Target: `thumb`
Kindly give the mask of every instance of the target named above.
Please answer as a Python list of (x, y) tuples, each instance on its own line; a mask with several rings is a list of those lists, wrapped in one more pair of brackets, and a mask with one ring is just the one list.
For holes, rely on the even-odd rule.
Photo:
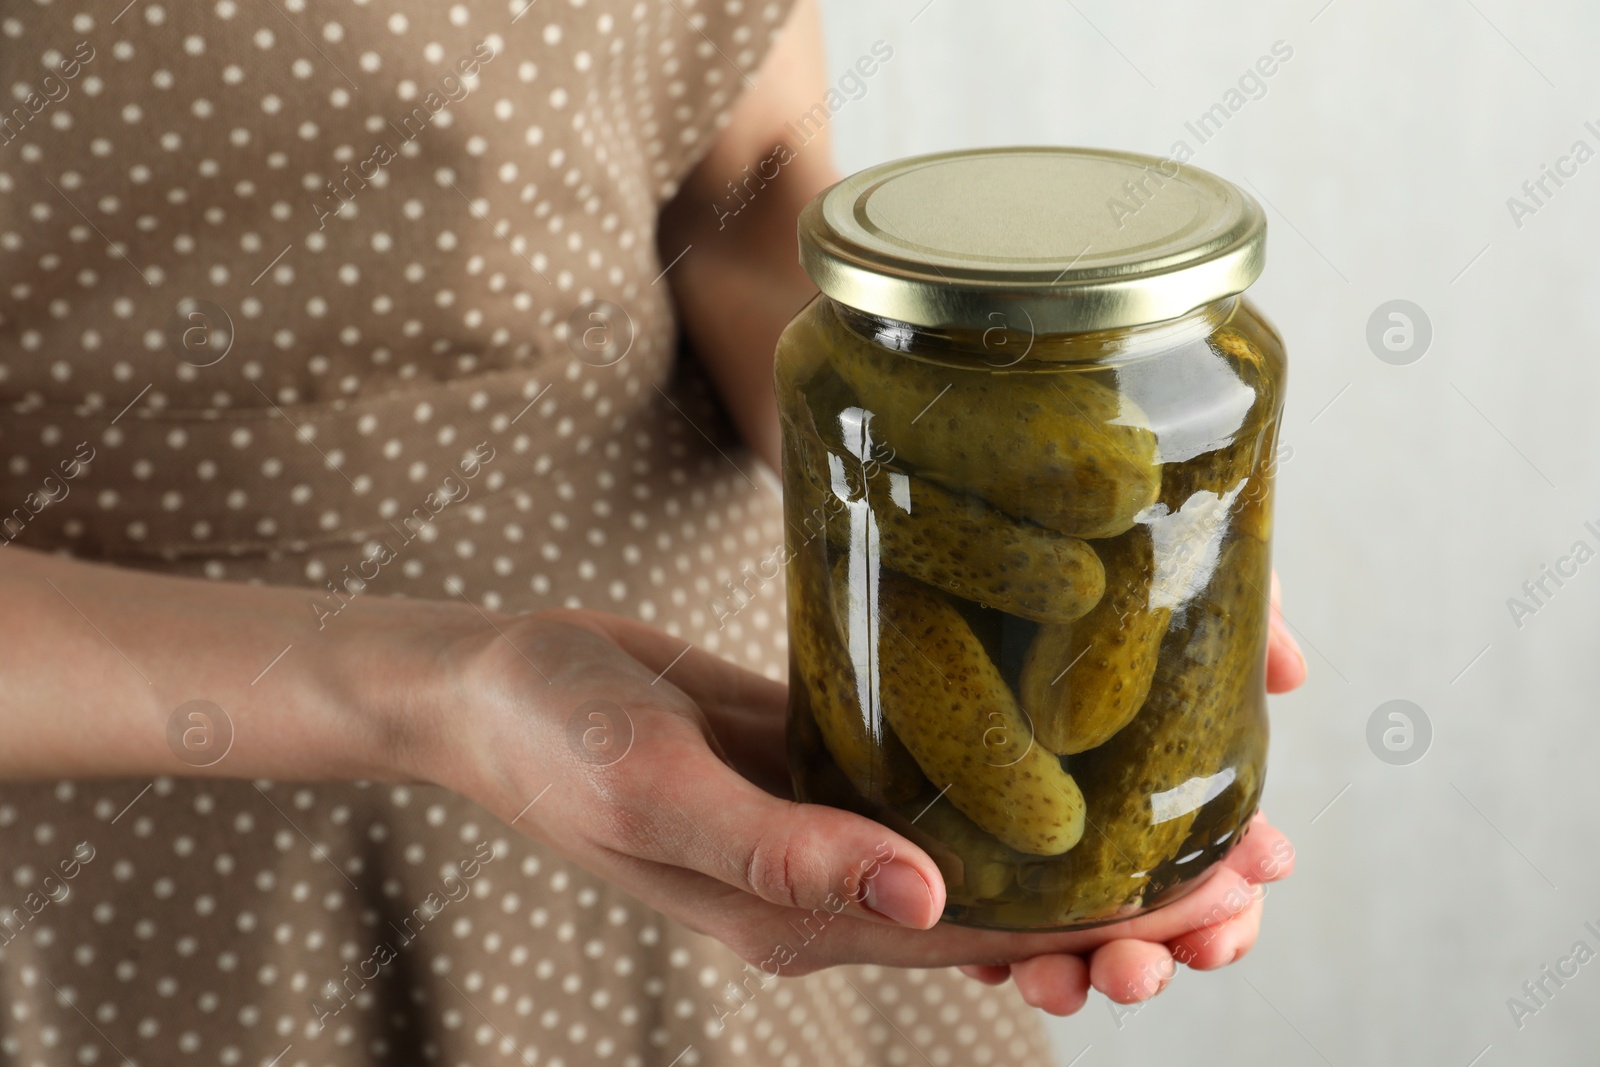
[(658, 796), (654, 822), (661, 829), (654, 859), (697, 870), (777, 905), (811, 910), (824, 908), (836, 914), (846, 910), (916, 929), (928, 929), (938, 921), (944, 906), (946, 890), (934, 860), (910, 840), (865, 817), (840, 809), (779, 799), (739, 776), (704, 745), (690, 742), (672, 757), (673, 773), (654, 776), (649, 787)]
[(613, 771), (627, 770), (625, 778), (612, 782), (630, 815), (622, 820), (628, 853), (704, 873), (776, 905), (838, 913), (845, 910), (924, 930), (936, 924), (945, 904), (944, 882), (934, 861), (909, 839), (867, 818), (839, 809), (778, 798), (753, 784), (718, 757), (702, 724), (708, 707), (727, 720), (729, 708), (776, 710), (782, 688), (639, 623), (610, 616), (587, 616), (583, 619), (658, 676), (632, 705), (641, 716), (637, 760), (617, 764)]

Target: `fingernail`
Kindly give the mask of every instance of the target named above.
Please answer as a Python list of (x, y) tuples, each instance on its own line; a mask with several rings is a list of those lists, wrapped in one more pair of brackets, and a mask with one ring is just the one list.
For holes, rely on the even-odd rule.
[(880, 867), (867, 881), (864, 904), (867, 909), (882, 917), (898, 924), (923, 930), (932, 924), (929, 920), (933, 902), (929, 887), (920, 874), (909, 865), (896, 862)]

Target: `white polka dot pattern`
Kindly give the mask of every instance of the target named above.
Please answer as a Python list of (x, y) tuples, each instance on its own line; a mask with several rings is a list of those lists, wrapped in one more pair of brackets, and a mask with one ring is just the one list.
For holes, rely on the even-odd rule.
[[(506, 0), (421, 4), (137, 0), (100, 7), (42, 0), (0, 7), (0, 522), (7, 541), (176, 574), (412, 597), (464, 596), (493, 610), (583, 606), (635, 616), (776, 678), (786, 663), (781, 582), (750, 581), (783, 540), (776, 494), (729, 432), (692, 363), (680, 362), (654, 218), (708, 144), (786, 15), (786, 4), (730, 0)], [(756, 986), (733, 953), (655, 913), (458, 797), (434, 788), (163, 779), (0, 786), (0, 979), (9, 989), (0, 1046), (6, 1063), (427, 1064), (1022, 1064), (1049, 1058), (1038, 1020), (1014, 996), (944, 973), (848, 968)], [(620, 359), (585, 344), (597, 305), (623, 309)], [(757, 988), (728, 1014), (727, 990)], [(394, 560), (367, 569), (382, 544)]]

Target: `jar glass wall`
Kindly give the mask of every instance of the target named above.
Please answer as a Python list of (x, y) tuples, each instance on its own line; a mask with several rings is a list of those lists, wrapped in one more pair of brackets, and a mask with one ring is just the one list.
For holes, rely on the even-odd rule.
[(1267, 744), (1264, 680), (1272, 490), (1286, 364), (1280, 338), (1246, 300), (1233, 294), (1161, 323), (1081, 333), (915, 327), (818, 296), (788, 328), (778, 346), (777, 385), (783, 432), (791, 659), (790, 749), (798, 797), (859, 811), (910, 837), (935, 857), (946, 879), (948, 920), (1004, 929), (1059, 929), (1121, 919), (1179, 896), (1236, 844), (1258, 804)]

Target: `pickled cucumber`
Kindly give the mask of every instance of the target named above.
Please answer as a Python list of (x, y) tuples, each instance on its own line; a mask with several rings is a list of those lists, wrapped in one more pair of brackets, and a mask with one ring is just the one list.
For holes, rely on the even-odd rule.
[(1026, 857), (1003, 844), (980, 828), (958, 810), (949, 800), (934, 793), (927, 793), (898, 808), (907, 818), (903, 825), (897, 822), (892, 825), (926, 850), (939, 867), (945, 881), (948, 900), (961, 903), (1001, 898), (1012, 886), (1016, 867)]
[(873, 708), (863, 709), (857, 690), (856, 679), (837, 632), (819, 551), (805, 551), (793, 556), (788, 566), (789, 630), (794, 682), (804, 687), (812, 720), (835, 763), (864, 798), (888, 804), (915, 796), (924, 782), (909, 752)]
[(930, 481), (887, 470), (879, 477), (885, 492), (873, 494), (884, 563), (929, 585), (1025, 619), (1043, 622), (1068, 622), (1081, 617), (1101, 600), (1105, 586), (1104, 567), (1093, 549), (1081, 539), (1011, 519), (975, 500), (961, 498)]
[(1232, 769), (1235, 777), (1223, 790), (1200, 809), (1186, 839), (1177, 851), (1175, 858), (1157, 870), (1151, 880), (1165, 884), (1171, 884), (1195, 873), (1225, 856), (1236, 844), (1257, 808), (1263, 784), (1261, 772), (1267, 755), (1265, 734), (1248, 730), (1239, 739), (1240, 743), (1225, 757), (1221, 766)]
[(1132, 527), (1135, 515), (1156, 500), (1161, 486), (1155, 437), (1130, 399), (1080, 373), (997, 372), (936, 365), (875, 348), (855, 336), (830, 312), (821, 311), (836, 370), (874, 415), (879, 437), (925, 476), (953, 490), (980, 496), (1003, 512), (1076, 537), (1112, 537)]
[(1252, 537), (1240, 537), (1225, 549), (1205, 597), (1188, 607), (1188, 627), (1168, 633), (1148, 698), (1134, 719), (1107, 742), (1071, 761), (1087, 803), (1084, 838), (1070, 854), (1053, 864), (1033, 869), (1024, 883), (1036, 891), (1057, 894), (1061, 921), (1109, 917), (1139, 902), (1152, 871), (1178, 854), (1205, 799), (1228, 788), (1238, 775), (1226, 760), (1242, 733), (1257, 731), (1265, 744), (1266, 727), (1261, 702), (1266, 630), (1267, 549)]
[(1148, 599), (1154, 571), (1151, 534), (1138, 526), (1117, 538), (1096, 543), (1106, 568), (1107, 594), (1095, 608), (1074, 623), (1041, 626), (1024, 662), (1019, 684), (1020, 702), (1032, 720), (1038, 742), (1056, 754), (1075, 754), (1101, 745), (1131, 720), (1147, 697), (1171, 614), (1170, 608), (1153, 608)]
[[(959, 495), (872, 457), (865, 440), (846, 447), (838, 413), (859, 409), (838, 376), (825, 370), (805, 392), (804, 402), (813, 415), (815, 433), (802, 433), (799, 463), (816, 489), (843, 499), (866, 502), (874, 515), (883, 564), (953, 595), (1039, 622), (1068, 622), (1082, 616), (1101, 599), (1106, 579), (1101, 561), (1086, 541), (1006, 516), (973, 497)], [(825, 522), (830, 541), (843, 548), (849, 523), (837, 514)]]
[(1279, 396), (1274, 376), (1263, 351), (1237, 331), (1224, 327), (1210, 337), (1210, 345), (1256, 397), (1228, 444), (1164, 468), (1160, 502), (1176, 513), (1195, 492), (1208, 491), (1223, 496), (1246, 483), (1231, 505), (1237, 524), (1263, 542), (1270, 536), (1270, 505), (1267, 480), (1277, 440)]
[(1083, 834), (1084, 803), (1077, 785), (1053, 755), (1034, 743), (1028, 723), (990, 658), (959, 612), (939, 594), (888, 570), (875, 571), (859, 586), (850, 583), (849, 559), (842, 559), (834, 570), (835, 605), (858, 673), (874, 666), (883, 715), (933, 785), (978, 826), (1012, 848), (1035, 855), (1057, 855), (1073, 847)]

